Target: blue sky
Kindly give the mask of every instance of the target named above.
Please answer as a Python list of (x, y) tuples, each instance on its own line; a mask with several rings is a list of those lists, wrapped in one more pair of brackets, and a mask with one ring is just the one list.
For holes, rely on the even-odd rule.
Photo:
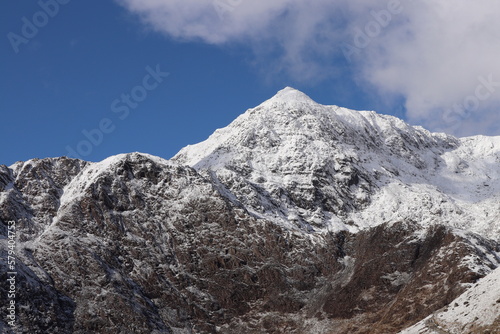
[[(0, 151), (0, 164), (9, 165), (18, 160), (69, 155), (71, 150), (85, 160), (98, 161), (115, 154), (138, 151), (169, 158), (184, 146), (202, 141), (216, 129), (225, 126), (248, 108), (256, 106), (287, 85), (303, 91), (320, 103), (338, 105), (355, 109), (370, 109), (404, 118), (412, 123), (459, 134), (497, 134), (496, 120), (496, 69), (492, 64), (497, 50), (489, 42), (498, 38), (496, 29), (482, 43), (471, 37), (471, 47), (487, 52), (476, 67), (458, 78), (451, 69), (438, 75), (449, 78), (451, 85), (432, 77), (455, 49), (443, 50), (420, 67), (401, 65), (401, 56), (412, 59), (440, 41), (418, 42), (421, 38), (409, 38), (409, 45), (401, 44), (400, 31), (411, 29), (413, 36), (425, 35), (420, 26), (407, 27), (407, 14), (394, 10), (390, 19), (382, 15), (392, 10), (387, 2), (369, 3), (363, 1), (355, 8), (344, 0), (334, 7), (322, 0), (312, 7), (303, 1), (281, 0), (270, 6), (260, 1), (250, 3), (246, 0), (182, 1), (42, 0), (38, 1), (2, 1), (0, 15), (3, 45), (1, 49), (0, 133), (3, 145)], [(472, 63), (471, 58), (457, 58), (456, 65)], [(486, 9), (478, 12), (476, 20), (485, 21)], [(485, 80), (486, 84), (480, 91), (482, 99), (472, 97)], [(423, 17), (428, 8), (419, 8)], [(366, 44), (363, 40), (373, 27)], [(433, 89), (424, 89), (437, 81)], [(35, 25), (36, 32), (25, 25)], [(401, 77), (412, 78), (401, 82)]]

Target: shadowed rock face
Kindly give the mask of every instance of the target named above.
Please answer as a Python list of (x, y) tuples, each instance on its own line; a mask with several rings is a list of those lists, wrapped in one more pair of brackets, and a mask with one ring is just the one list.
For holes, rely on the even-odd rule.
[[(475, 235), (457, 231), (445, 226), (421, 227), (418, 222), (403, 222), (382, 225), (353, 234), (348, 232), (309, 234), (299, 230), (291, 230), (263, 219), (256, 219), (217, 186), (191, 168), (142, 154), (131, 154), (111, 158), (102, 163), (92, 164), (64, 158), (33, 161), (0, 170), (2, 235), (6, 235), (5, 226), (9, 220), (18, 220), (18, 329), (18, 333), (393, 333), (414, 323), (447, 304), (465, 290), (467, 283), (472, 283), (498, 265), (498, 244)], [(1, 309), (0, 329), (7, 333), (5, 309)], [(2, 257), (1, 280), (5, 282), (6, 265)], [(6, 285), (1, 285), (3, 299)]]

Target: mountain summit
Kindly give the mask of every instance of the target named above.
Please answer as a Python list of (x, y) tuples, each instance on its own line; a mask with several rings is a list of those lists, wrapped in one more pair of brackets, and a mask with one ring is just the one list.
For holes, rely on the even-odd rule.
[(318, 104), (309, 97), (309, 96), (302, 92), (294, 88), (290, 87), (285, 87), (285, 88), (277, 92), (277, 94), (270, 99), (264, 102), (263, 104), (272, 104), (276, 103), (287, 104), (285, 103), (294, 104)]
[(368, 111), (356, 111), (334, 106), (319, 105), (302, 92), (287, 87), (257, 107), (248, 110), (225, 128), (218, 130), (204, 142), (184, 148), (172, 160), (192, 167), (234, 196), (236, 200), (258, 217), (269, 219), (288, 227), (315, 231), (344, 229), (355, 232), (364, 227), (403, 220), (419, 220), (426, 224), (444, 221), (452, 225), (483, 233), (494, 238), (500, 238), (500, 211), (490, 211), (499, 199), (500, 184), (494, 181), (500, 178), (499, 170), (492, 163), (500, 160), (500, 137), (473, 137), (460, 139), (440, 133), (432, 133), (420, 127), (413, 127), (397, 118)]
[[(449, 329), (464, 328), (464, 319), (476, 319), (478, 326), (468, 326), (468, 330), (495, 329), (500, 320), (500, 304), (484, 291), (498, 285), (500, 257), (500, 137), (457, 138), (414, 127), (392, 116), (319, 104), (289, 86), (274, 97), (249, 110), (199, 144), (185, 147), (169, 161), (143, 153), (120, 154), (96, 163), (66, 158), (36, 159), (0, 167), (0, 234), (2, 238), (0, 280), (7, 283), (8, 273), (16, 269), (15, 329), (7, 320), (13, 311), (0, 309), (0, 333), (204, 333), (386, 334), (408, 329), (409, 333)], [(1, 283), (0, 292), (6, 306), (10, 286)], [(15, 238), (15, 269), (7, 260)], [(468, 303), (488, 312), (468, 312)]]

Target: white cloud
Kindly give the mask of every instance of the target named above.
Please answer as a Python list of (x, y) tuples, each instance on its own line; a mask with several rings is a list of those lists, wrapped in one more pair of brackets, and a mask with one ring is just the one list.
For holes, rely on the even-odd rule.
[(412, 123), (419, 123), (434, 130), (440, 129), (458, 134), (468, 134), (480, 132), (500, 134), (500, 126), (491, 126), (500, 123), (496, 107), (500, 107), (500, 85), (475, 107), (458, 113), (456, 105), (462, 106), (474, 96), (482, 78), (491, 78), (495, 82), (500, 82), (500, 67), (497, 60), (500, 55), (500, 21), (497, 17), (500, 10), (500, 2), (488, 0), (422, 0), (418, 1), (392, 0), (319, 0), (313, 1), (295, 0), (116, 0), (156, 30), (181, 40), (200, 40), (209, 44), (241, 43), (252, 48), (258, 60), (268, 64), (267, 70), (272, 69), (306, 81), (325, 78), (339, 74), (338, 57), (344, 56), (346, 44), (351, 47), (350, 66), (358, 81), (376, 90), (384, 97), (388, 95), (402, 96), (406, 99), (407, 117)]
[(318, 0), (311, 2), (299, 0), (135, 0), (115, 0), (132, 12), (138, 14), (142, 21), (155, 30), (180, 40), (202, 41), (211, 44), (220, 45), (228, 43), (240, 43), (251, 48), (256, 58), (256, 62), (266, 63), (266, 72), (290, 74), (293, 78), (305, 81), (323, 79), (335, 71), (334, 66), (328, 66), (328, 62), (334, 54), (338, 52), (337, 46), (339, 35), (335, 32), (339, 24), (336, 12), (338, 5), (329, 0)]
[[(369, 62), (361, 63), (366, 78), (383, 92), (391, 91), (406, 97), (407, 116), (410, 121), (418, 122), (435, 129), (439, 128), (459, 134), (471, 134), (480, 131), (499, 134), (500, 126), (493, 130), (484, 119), (500, 121), (495, 110), (499, 105), (500, 96), (500, 67), (497, 60), (500, 53), (500, 22), (495, 14), (500, 12), (500, 3), (486, 0), (473, 1), (457, 0), (452, 2), (443, 0), (426, 0), (424, 1), (403, 3), (402, 19), (389, 26), (387, 32), (374, 41), (373, 56)], [(486, 93), (483, 89), (479, 88), (479, 98), (475, 99), (476, 91), (487, 78), (491, 81), (499, 83), (497, 87), (488, 87), (492, 92)]]

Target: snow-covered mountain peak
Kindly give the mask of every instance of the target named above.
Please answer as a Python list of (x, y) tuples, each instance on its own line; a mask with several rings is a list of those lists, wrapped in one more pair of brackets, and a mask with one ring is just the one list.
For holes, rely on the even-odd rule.
[(277, 92), (277, 94), (270, 99), (264, 102), (262, 105), (285, 104), (287, 103), (292, 104), (302, 103), (305, 104), (318, 104), (304, 93), (294, 88), (290, 87), (285, 87), (285, 88)]
[[(344, 154), (354, 150), (376, 151), (388, 149), (392, 153), (406, 155), (411, 161), (412, 148), (421, 145), (429, 147), (456, 146), (457, 139), (443, 134), (433, 134), (420, 127), (413, 127), (396, 117), (378, 114), (372, 111), (356, 111), (332, 105), (322, 105), (315, 102), (305, 94), (291, 87), (286, 87), (273, 97), (254, 108), (249, 109), (226, 127), (215, 131), (207, 140), (195, 145), (190, 145), (181, 150), (173, 159), (198, 169), (208, 167), (213, 168), (220, 165), (224, 165), (236, 155), (254, 156), (263, 154), (284, 155), (288, 157), (295, 152), (303, 158), (306, 152), (311, 154), (306, 157), (310, 160), (317, 156), (321, 160), (329, 156), (323, 147), (340, 151)], [(348, 146), (347, 150), (343, 150), (340, 146)]]
[(347, 229), (353, 231), (390, 221), (413, 220), (429, 224), (446, 221), (451, 225), (472, 230), (496, 238), (500, 235), (500, 210), (491, 211), (491, 206), (500, 196), (500, 185), (497, 181), (499, 174), (494, 166), (500, 161), (500, 145), (495, 137), (475, 137), (459, 139), (445, 134), (432, 133), (420, 127), (414, 127), (395, 117), (368, 111), (357, 111), (339, 107), (317, 104), (304, 94), (292, 88), (285, 88), (274, 97), (254, 108), (248, 110), (226, 127), (218, 130), (203, 142), (183, 148), (172, 160), (188, 165), (214, 180), (225, 192), (230, 193), (255, 215), (291, 226), (309, 229)]

